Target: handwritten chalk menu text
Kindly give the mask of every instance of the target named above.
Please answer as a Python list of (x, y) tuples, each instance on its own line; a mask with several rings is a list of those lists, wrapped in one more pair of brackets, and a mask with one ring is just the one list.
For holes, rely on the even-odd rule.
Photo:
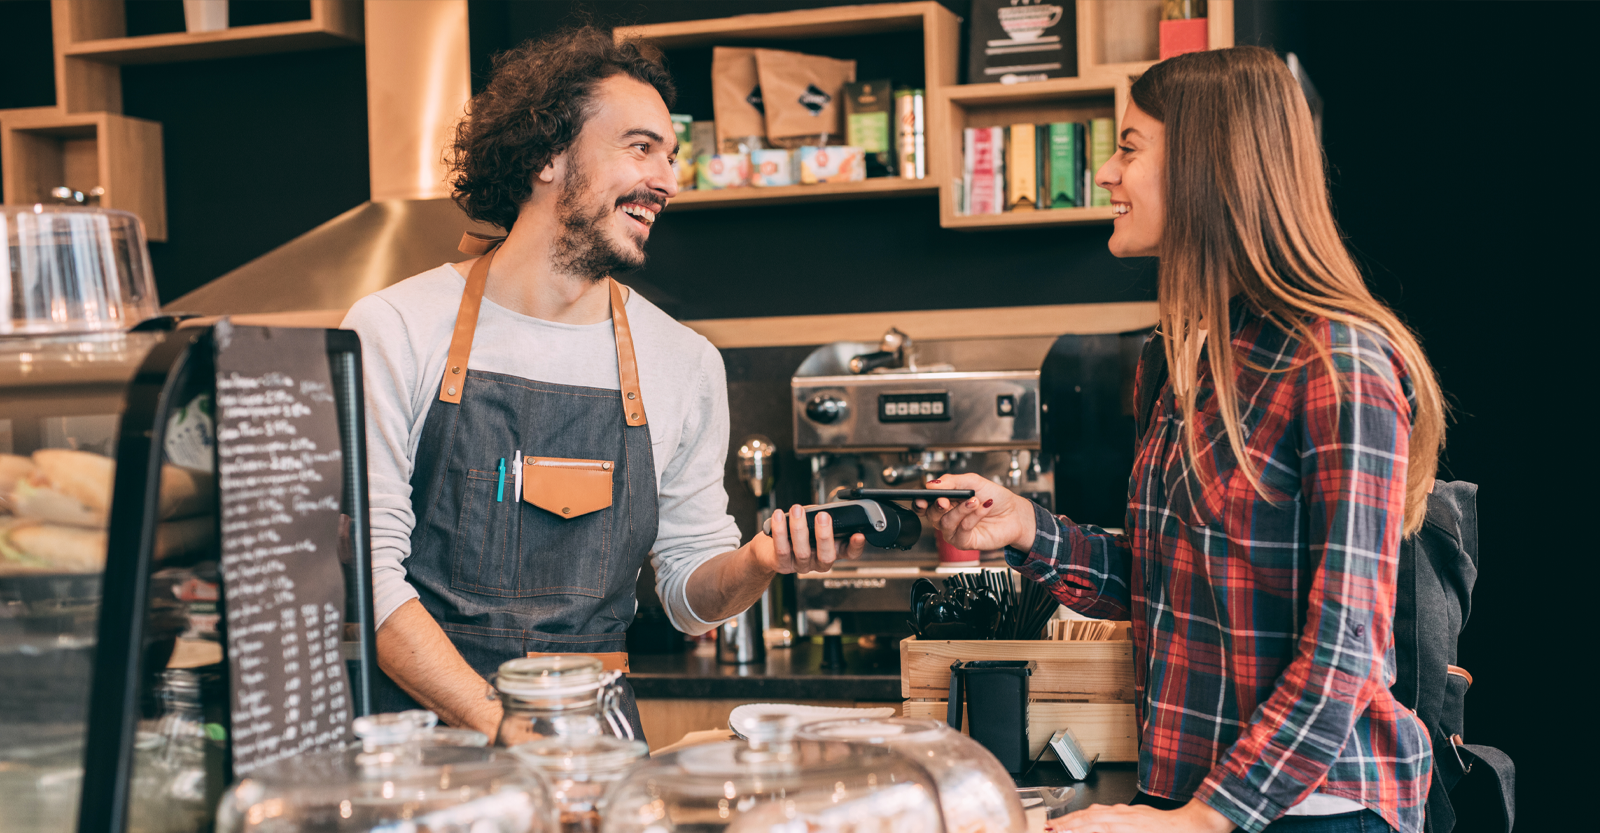
[(242, 776), (267, 763), (332, 746), (347, 738), (351, 711), (350, 693), (340, 649), (346, 591), (338, 553), (342, 483), (342, 451), (323, 330), (234, 326), (225, 321), (216, 327), (216, 392), (224, 596), (232, 697), (231, 736), (235, 774)]

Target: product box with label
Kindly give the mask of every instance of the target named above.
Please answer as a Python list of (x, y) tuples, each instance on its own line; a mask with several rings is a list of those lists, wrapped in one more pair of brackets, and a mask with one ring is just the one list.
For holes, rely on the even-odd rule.
[(792, 151), (785, 149), (759, 149), (751, 152), (751, 167), (750, 185), (761, 187), (770, 187), (792, 185), (797, 182)]
[(722, 154), (708, 155), (702, 154), (696, 160), (696, 182), (697, 190), (710, 190), (746, 186), (750, 181), (750, 158), (744, 154)]
[(800, 148), (799, 157), (802, 184), (810, 184), (861, 181), (865, 179), (865, 155), (860, 147), (832, 146), (822, 147), (808, 146)]

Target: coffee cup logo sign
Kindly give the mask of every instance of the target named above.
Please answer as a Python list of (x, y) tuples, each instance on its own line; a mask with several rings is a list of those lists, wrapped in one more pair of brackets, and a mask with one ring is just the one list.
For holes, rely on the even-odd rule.
[(810, 84), (797, 100), (804, 107), (814, 116), (818, 116), (831, 101), (831, 97), (814, 84)]
[(777, 174), (778, 170), (778, 166), (776, 162), (771, 160), (761, 162), (760, 172), (764, 176), (770, 177)]
[(1044, 4), (1034, 5), (1018, 4), (1013, 0), (1013, 6), (999, 9), (998, 14), (1001, 26), (1013, 41), (1029, 41), (1037, 39), (1048, 29), (1060, 21), (1064, 12), (1063, 6)]

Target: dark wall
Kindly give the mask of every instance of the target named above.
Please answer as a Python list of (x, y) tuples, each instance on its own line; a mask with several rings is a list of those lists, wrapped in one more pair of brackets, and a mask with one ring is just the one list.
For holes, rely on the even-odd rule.
[[(1239, 42), (1263, 41), (1298, 53), (1325, 101), (1324, 133), (1336, 215), (1375, 290), (1417, 330), (1454, 406), (1441, 477), (1480, 483), (1481, 571), (1458, 662), (1476, 677), (1468, 699), (1465, 739), (1504, 748), (1518, 766), (1518, 830), (1563, 830), (1585, 777), (1578, 736), (1591, 734), (1569, 722), (1594, 698), (1574, 687), (1575, 646), (1586, 642), (1595, 545), (1583, 522), (1590, 475), (1580, 466), (1570, 402), (1588, 361), (1574, 343), (1587, 324), (1577, 317), (1592, 307), (1594, 267), (1588, 255), (1595, 173), (1576, 93), (1590, 74), (1588, 33), (1600, 24), (1600, 5), (1553, 3), (1319, 3), (1239, 2), (1235, 8)], [(1466, 819), (1457, 830), (1482, 830), (1482, 819)]]
[(122, 70), (125, 114), (162, 123), (169, 239), (150, 246), (161, 299), (169, 301), (286, 242), (370, 198), (364, 51), (359, 45), (326, 50), (163, 65), (128, 66)]

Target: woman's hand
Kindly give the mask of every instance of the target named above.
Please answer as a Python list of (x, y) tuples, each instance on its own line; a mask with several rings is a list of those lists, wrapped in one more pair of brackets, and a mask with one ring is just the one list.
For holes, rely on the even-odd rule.
[(1025, 552), (1031, 549), (1036, 532), (1034, 504), (978, 474), (967, 473), (943, 476), (926, 484), (931, 489), (971, 489), (975, 496), (962, 502), (940, 497), (934, 502), (915, 500), (915, 511), (941, 532), (948, 543), (960, 549), (977, 550), (995, 550), (1009, 546)]
[(1235, 824), (1201, 801), (1191, 800), (1188, 804), (1174, 811), (1163, 811), (1144, 805), (1094, 805), (1049, 822), (1046, 829), (1060, 833), (1172, 833), (1228, 833), (1235, 830)]

